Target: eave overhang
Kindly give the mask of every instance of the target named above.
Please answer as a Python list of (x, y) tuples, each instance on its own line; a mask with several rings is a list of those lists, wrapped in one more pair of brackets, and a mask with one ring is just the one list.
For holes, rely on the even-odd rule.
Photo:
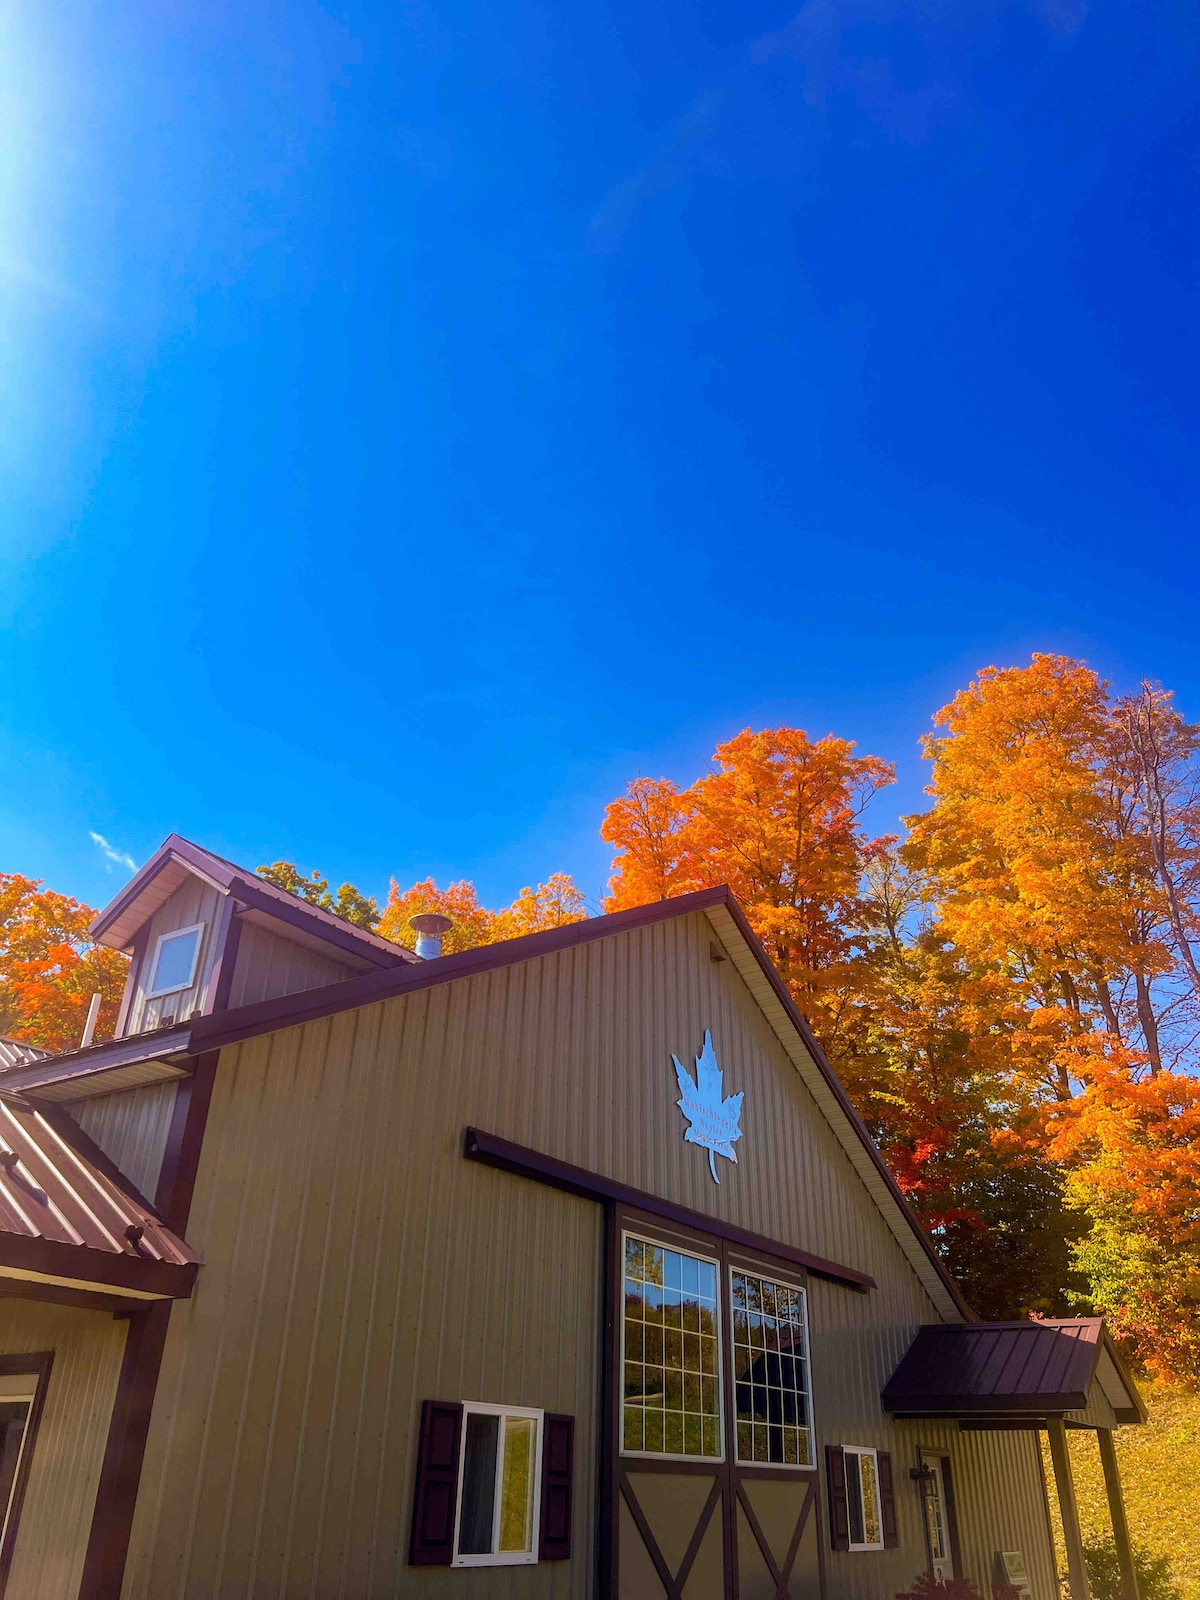
[(0, 1080), (3, 1091), (33, 1095), (47, 1101), (74, 1100), (188, 1075), (190, 1068), (190, 1036), (192, 1023), (188, 1022), (90, 1046), (86, 1049), (61, 1053), (5, 1072)]

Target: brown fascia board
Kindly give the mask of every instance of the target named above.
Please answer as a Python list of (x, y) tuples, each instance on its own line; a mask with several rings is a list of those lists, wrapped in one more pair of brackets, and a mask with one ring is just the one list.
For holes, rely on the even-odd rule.
[(974, 1415), (986, 1416), (997, 1413), (1032, 1416), (1055, 1412), (1084, 1410), (1088, 1402), (1087, 1392), (1074, 1390), (1036, 1393), (1031, 1395), (1013, 1394), (989, 1395), (970, 1394), (960, 1395), (939, 1393), (925, 1405), (915, 1402), (911, 1395), (889, 1401), (885, 1394), (882, 1403), (885, 1411), (896, 1416), (939, 1418), (943, 1417), (968, 1418)]
[(369, 974), (193, 1020), (193, 1043), (196, 1050), (216, 1049), (241, 1040), (438, 985), (492, 971), (716, 906), (733, 904), (729, 889), (718, 887), (603, 916), (437, 958), (396, 969)]
[(91, 1283), (119, 1291), (139, 1291), (156, 1297), (178, 1299), (190, 1297), (198, 1271), (199, 1262), (178, 1263), (100, 1250), (89, 1246), (0, 1231), (0, 1264), (15, 1271), (36, 1273), (46, 1278)]
[(316, 906), (310, 904), (176, 834), (171, 834), (124, 888), (95, 918), (89, 930), (92, 937), (102, 943), (104, 933), (173, 858), (229, 894), (290, 926), (311, 933), (318, 932), (322, 941), (377, 967), (391, 969), (416, 962), (415, 954)]
[(880, 1153), (842, 1085), (729, 887), (722, 885), (576, 923), (385, 972), (372, 973), (321, 988), (261, 1002), (219, 1014), (193, 1019), (192, 1041), (195, 1051), (217, 1049), (238, 1041), (411, 992), (490, 971), (719, 906), (726, 908), (848, 1121), (886, 1185), (891, 1196), (966, 1322), (978, 1320), (948, 1271)]
[(191, 1054), (189, 1042), (192, 1024), (184, 1023), (128, 1036), (122, 1039), (103, 1042), (83, 1050), (62, 1053), (17, 1069), (11, 1069), (0, 1076), (0, 1090), (37, 1095), (38, 1091), (54, 1084), (145, 1061), (164, 1060), (182, 1066)]

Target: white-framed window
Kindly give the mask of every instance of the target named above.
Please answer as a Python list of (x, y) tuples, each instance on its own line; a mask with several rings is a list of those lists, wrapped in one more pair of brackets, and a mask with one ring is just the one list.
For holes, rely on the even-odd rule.
[(469, 1401), (463, 1405), (455, 1528), (453, 1567), (534, 1564), (538, 1557), (543, 1411)]
[(150, 968), (150, 980), (145, 992), (148, 999), (186, 990), (193, 984), (205, 923), (199, 923), (162, 934), (157, 940)]
[(845, 1470), (850, 1551), (882, 1550), (885, 1546), (879, 1481), (878, 1454), (873, 1447), (842, 1446)]
[(626, 1455), (669, 1457), (681, 1460), (722, 1461), (721, 1337), (718, 1286), (721, 1266), (717, 1260), (627, 1232), (623, 1236), (622, 1394), (621, 1451)]
[(730, 1271), (731, 1323), (737, 1461), (746, 1464), (770, 1464), (813, 1470), (816, 1464), (812, 1419), (805, 1291), (797, 1286), (733, 1266)]

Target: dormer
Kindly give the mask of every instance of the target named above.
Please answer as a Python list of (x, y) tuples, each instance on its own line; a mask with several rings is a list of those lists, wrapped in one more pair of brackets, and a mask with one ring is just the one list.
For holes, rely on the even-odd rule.
[(115, 1035), (118, 1039), (173, 1027), (214, 1011), (270, 999), (418, 960), (412, 953), (268, 883), (264, 879), (176, 835), (171, 835), (95, 920), (90, 931), (96, 941), (130, 955), (131, 963)]

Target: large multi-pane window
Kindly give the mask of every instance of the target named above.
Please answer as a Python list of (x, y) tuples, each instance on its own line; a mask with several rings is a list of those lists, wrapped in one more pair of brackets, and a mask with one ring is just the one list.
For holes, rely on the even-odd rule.
[(624, 1264), (622, 1449), (628, 1453), (716, 1459), (722, 1456), (717, 1262), (626, 1234)]
[(809, 1466), (814, 1464), (804, 1296), (801, 1289), (735, 1269), (730, 1273), (737, 1459), (743, 1463)]

